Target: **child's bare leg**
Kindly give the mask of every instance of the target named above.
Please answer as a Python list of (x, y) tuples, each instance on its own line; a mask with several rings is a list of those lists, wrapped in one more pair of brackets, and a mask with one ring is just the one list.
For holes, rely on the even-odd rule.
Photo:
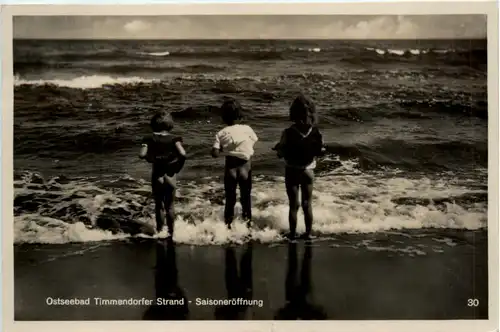
[(312, 204), (313, 181), (314, 177), (312, 170), (305, 170), (301, 180), (301, 193), (302, 201), (301, 203), (304, 215), (304, 219), (306, 232), (305, 231), (304, 237), (309, 237), (312, 230), (313, 217)]
[(297, 175), (295, 170), (291, 170), (287, 169), (286, 172), (285, 179), (286, 189), (289, 200), (289, 218), (290, 238), (294, 238), (296, 234), (297, 219), (297, 215), (299, 207), (298, 186), (298, 182), (296, 178)]
[(155, 193), (155, 207), (156, 227), (158, 233), (162, 230), (164, 224), (165, 224), (163, 212), (164, 208), (164, 200), (162, 195), (157, 193), (156, 195)]
[(241, 167), (240, 172), (238, 179), (240, 190), (240, 202), (242, 206), (242, 219), (250, 223), (252, 218), (251, 203), (251, 199), (252, 181), (250, 165), (246, 165)]
[(168, 231), (171, 237), (173, 238), (174, 229), (175, 213), (174, 208), (175, 188), (170, 187), (167, 192), (164, 198), (164, 205), (166, 213), (166, 219)]
[(236, 203), (236, 198), (237, 180), (236, 169), (226, 169), (225, 174), (224, 180), (225, 196), (225, 206), (224, 217), (226, 225), (230, 228), (234, 217), (234, 207)]

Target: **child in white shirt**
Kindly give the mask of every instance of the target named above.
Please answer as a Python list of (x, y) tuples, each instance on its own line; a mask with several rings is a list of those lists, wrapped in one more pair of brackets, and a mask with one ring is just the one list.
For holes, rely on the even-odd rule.
[(254, 153), (253, 147), (258, 140), (257, 136), (250, 126), (238, 123), (242, 118), (242, 106), (235, 100), (226, 100), (221, 107), (222, 119), (227, 126), (217, 133), (215, 139), (212, 149), (212, 155), (215, 159), (222, 152), (226, 154), (224, 179), (225, 197), (225, 206), (224, 217), (227, 227), (230, 228), (234, 217), (234, 207), (236, 203), (236, 191), (238, 185), (240, 189), (240, 200), (242, 207), (242, 218), (250, 225), (252, 216), (251, 209), (251, 191), (252, 187), (251, 168), (251, 159)]

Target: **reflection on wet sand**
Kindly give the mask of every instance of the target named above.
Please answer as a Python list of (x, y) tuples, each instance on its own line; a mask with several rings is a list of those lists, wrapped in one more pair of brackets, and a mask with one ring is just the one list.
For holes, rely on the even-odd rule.
[[(238, 274), (237, 259), (235, 249), (232, 247), (225, 247), (225, 282), (227, 293), (227, 298), (237, 300), (251, 300), (253, 296), (253, 289), (252, 254), (252, 244), (250, 243), (246, 245), (246, 246), (241, 258), (240, 265), (240, 270)], [(250, 319), (246, 316), (248, 305), (240, 304), (238, 305), (227, 305), (216, 308), (215, 313), (215, 319), (227, 320)]]
[(288, 259), (287, 272), (285, 284), (286, 302), (285, 306), (279, 310), (275, 316), (275, 319), (284, 320), (319, 320), (326, 319), (327, 315), (322, 307), (312, 303), (311, 295), (312, 291), (311, 278), (311, 271), (312, 249), (311, 245), (306, 243), (304, 247), (304, 254), (300, 276), (300, 280), (297, 280), (298, 267), (297, 250), (297, 243), (291, 241), (288, 246)]
[(176, 262), (175, 244), (170, 240), (156, 244), (155, 294), (156, 293), (155, 303), (145, 312), (143, 319), (147, 320), (183, 320), (188, 319), (189, 314), (188, 301), (183, 290), (178, 283), (178, 272)]

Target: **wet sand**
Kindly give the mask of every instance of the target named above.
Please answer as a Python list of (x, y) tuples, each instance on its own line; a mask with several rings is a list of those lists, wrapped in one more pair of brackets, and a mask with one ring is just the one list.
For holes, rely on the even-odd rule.
[[(487, 236), (485, 231), (463, 232), (461, 239), (441, 250), (424, 250), (417, 254), (380, 247), (358, 247), (345, 244), (358, 242), (364, 237), (348, 236), (343, 239), (325, 240), (309, 243), (248, 244), (235, 246), (191, 246), (147, 239), (112, 242), (56, 245), (15, 245), (15, 320), (99, 320), (188, 319), (193, 320), (236, 319), (260, 320), (283, 319), (371, 320), (386, 319), (488, 319)], [(157, 298), (176, 301), (185, 305), (97, 305), (95, 299), (149, 301), (155, 303)], [(60, 299), (89, 299), (89, 305), (47, 305), (47, 298)], [(252, 301), (249, 305), (198, 305), (209, 300), (223, 300), (229, 298)], [(478, 299), (478, 307), (467, 306), (467, 299)], [(419, 248), (430, 247), (426, 240), (417, 240), (423, 242)]]

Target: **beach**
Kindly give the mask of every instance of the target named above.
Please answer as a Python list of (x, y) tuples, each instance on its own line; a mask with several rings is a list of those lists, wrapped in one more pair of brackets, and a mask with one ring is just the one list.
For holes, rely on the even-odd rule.
[[(388, 319), (486, 319), (488, 306), (487, 244), (488, 230), (488, 125), (486, 40), (139, 40), (54, 40), (14, 39), (14, 188), (15, 320), (249, 319), (254, 320), (289, 319), (369, 320)], [(313, 241), (290, 244), (282, 237), (288, 229), (288, 203), (284, 182), (284, 166), (272, 149), (289, 123), (288, 107), (298, 93), (304, 93), (315, 101), (327, 153), (318, 159), (313, 194)], [(209, 156), (215, 135), (223, 126), (219, 107), (227, 97), (238, 99), (244, 109), (244, 120), (259, 137), (252, 162), (252, 210), (254, 227), (249, 229), (240, 221), (241, 207), (238, 202), (233, 230), (224, 227), (223, 159)], [(154, 206), (150, 182), (150, 165), (137, 158), (142, 138), (150, 133), (149, 120), (159, 110), (171, 111), (175, 124), (172, 133), (183, 137), (188, 160), (178, 178), (174, 246), (167, 244), (164, 233), (154, 235)], [(214, 305), (197, 305), (196, 299), (229, 299), (262, 300), (262, 305)], [(134, 305), (135, 301), (160, 298), (185, 303), (174, 306)], [(65, 301), (88, 298), (89, 305), (47, 305), (47, 301)], [(95, 305), (95, 298), (123, 302), (115, 305)], [(298, 233), (304, 233), (303, 215), (299, 211)], [(290, 277), (303, 273), (304, 283)]]
[[(373, 244), (361, 244), (368, 238), (357, 236), (340, 236), (329, 240), (269, 245), (257, 244), (241, 246), (191, 246), (179, 244), (170, 247), (164, 242), (145, 240), (91, 244), (46, 246), (20, 245), (15, 248), (15, 320), (101, 320), (182, 319), (201, 320), (224, 319), (251, 319), (255, 320), (286, 319), (376, 320), (387, 319), (487, 319), (487, 306), (469, 307), (467, 299), (476, 299), (481, 303), (487, 303), (487, 238), (484, 232), (456, 232), (447, 244), (431, 239), (440, 232), (436, 230), (423, 239), (410, 239), (404, 235), (369, 236)], [(163, 306), (147, 317), (151, 305), (98, 305), (96, 298), (112, 300), (143, 299), (156, 300), (158, 290), (168, 288), (175, 272), (179, 275), (173, 282), (182, 293), (187, 303), (188, 310), (179, 310), (174, 306)], [(255, 303), (236, 313), (230, 310), (216, 316), (217, 305), (196, 305), (205, 300), (228, 300), (228, 290), (246, 282), (240, 271), (250, 271), (250, 297)], [(74, 299), (92, 299), (89, 305), (47, 305), (47, 298)], [(233, 278), (226, 279), (229, 270), (237, 270)], [(251, 255), (250, 264), (244, 262), (244, 254)], [(174, 264), (168, 257), (174, 249)], [(308, 300), (300, 303), (301, 296)], [(158, 280), (158, 273), (164, 273)]]

